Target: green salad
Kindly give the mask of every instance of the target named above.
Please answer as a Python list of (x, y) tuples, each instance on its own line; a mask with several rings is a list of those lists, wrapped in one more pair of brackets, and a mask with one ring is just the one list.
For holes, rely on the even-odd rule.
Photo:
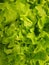
[(0, 65), (49, 65), (49, 0), (0, 0)]

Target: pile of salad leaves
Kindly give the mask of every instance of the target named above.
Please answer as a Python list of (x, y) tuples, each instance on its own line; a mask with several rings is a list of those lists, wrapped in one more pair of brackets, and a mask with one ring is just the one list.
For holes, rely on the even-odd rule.
[(0, 0), (0, 65), (49, 65), (49, 0)]

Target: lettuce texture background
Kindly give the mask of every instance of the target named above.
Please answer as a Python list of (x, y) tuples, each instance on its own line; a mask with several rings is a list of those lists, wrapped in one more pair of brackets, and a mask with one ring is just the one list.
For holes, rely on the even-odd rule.
[(49, 65), (49, 0), (0, 0), (0, 65)]

